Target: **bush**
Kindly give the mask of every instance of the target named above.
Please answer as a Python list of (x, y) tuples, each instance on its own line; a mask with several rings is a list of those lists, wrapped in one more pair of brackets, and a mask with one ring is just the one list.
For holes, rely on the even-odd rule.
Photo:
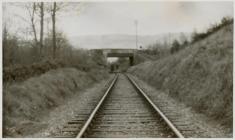
[(37, 62), (39, 63), (34, 63), (31, 65), (15, 65), (3, 68), (3, 82), (10, 82), (15, 81), (24, 80), (30, 77), (42, 74), (52, 69), (54, 69), (65, 66), (66, 65), (57, 60), (45, 60), (47, 61)]
[(170, 51), (171, 51), (171, 54), (175, 53), (175, 52), (179, 51), (180, 47), (180, 45), (178, 41), (176, 40), (175, 39), (173, 43)]

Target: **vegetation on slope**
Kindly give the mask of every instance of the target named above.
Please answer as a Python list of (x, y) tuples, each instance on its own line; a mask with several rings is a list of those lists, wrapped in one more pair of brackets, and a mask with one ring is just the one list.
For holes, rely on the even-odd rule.
[[(80, 70), (88, 72), (93, 69), (98, 69), (106, 67), (106, 63), (102, 54), (98, 51), (93, 51), (78, 49), (77, 46), (72, 46), (65, 34), (57, 28), (56, 24), (59, 15), (57, 14), (64, 10), (72, 12), (77, 8), (74, 7), (78, 7), (81, 5), (73, 3), (71, 6), (70, 4), (53, 2), (54, 3), (32, 2), (27, 3), (18, 3), (20, 4), (7, 3), (4, 5), (3, 12), (4, 13), (3, 20), (3, 30), (2, 34), (3, 38), (2, 42), (3, 52), (3, 78), (4, 84), (11, 82), (16, 82), (24, 80), (28, 78), (42, 74), (52, 69), (55, 69), (63, 67), (74, 67)], [(8, 18), (19, 18), (19, 23), (22, 19), (25, 23), (16, 28), (14, 28), (10, 25), (14, 25), (11, 20), (8, 20)], [(19, 15), (11, 14), (9, 12), (11, 8), (22, 8), (20, 9), (26, 13), (22, 15), (19, 12)], [(45, 22), (46, 19), (51, 19), (51, 22)]]
[(164, 91), (168, 94), (183, 102), (197, 111), (205, 114), (208, 116), (220, 121), (224, 125), (228, 126), (232, 129), (233, 103), (232, 99), (233, 93), (233, 24), (229, 23), (218, 30), (197, 42), (194, 42), (183, 49), (166, 57), (160, 59), (152, 62), (146, 62), (135, 66), (129, 69), (129, 72), (143, 79), (153, 86)]
[(30, 128), (36, 126), (40, 129), (43, 127), (43, 122), (40, 122), (40, 118), (49, 113), (49, 111), (58, 106), (63, 104), (68, 97), (73, 97), (74, 94), (81, 90), (86, 88), (96, 82), (98, 82), (107, 77), (108, 75), (105, 71), (101, 70), (93, 70), (88, 73), (80, 71), (74, 68), (60, 68), (62, 69), (52, 70), (38, 77), (33, 77), (23, 82), (4, 86), (3, 95), (3, 110), (4, 132), (4, 136), (11, 136), (23, 135), (31, 133)]
[(71, 57), (67, 57), (67, 59), (44, 60), (43, 60), (39, 62), (35, 62), (31, 64), (17, 64), (6, 67), (3, 68), (3, 78), (4, 84), (7, 82), (17, 82), (25, 80), (31, 77), (40, 75), (52, 69), (55, 69), (67, 67), (73, 67), (79, 70), (87, 72), (91, 71), (93, 69), (102, 69), (106, 68), (106, 62), (105, 62), (103, 54), (100, 54), (100, 52), (94, 51), (92, 53), (87, 50), (73, 50), (75, 51), (71, 53), (77, 54)]
[(196, 30), (191, 34), (191, 38), (189, 38), (189, 35), (184, 34), (186, 33), (181, 33), (180, 37), (178, 39), (174, 39), (172, 42), (165, 40), (164, 43), (157, 42), (148, 46), (147, 49), (139, 50), (135, 55), (135, 64), (137, 64), (141, 63), (145, 61), (152, 60), (156, 60), (161, 59), (165, 57), (169, 56), (190, 46), (194, 43), (196, 43), (201, 40), (204, 39), (212, 34), (216, 32), (225, 26), (226, 26), (233, 23), (233, 19), (229, 17), (225, 17), (220, 21), (222, 22), (213, 24), (204, 32), (199, 32), (201, 33), (196, 32)]

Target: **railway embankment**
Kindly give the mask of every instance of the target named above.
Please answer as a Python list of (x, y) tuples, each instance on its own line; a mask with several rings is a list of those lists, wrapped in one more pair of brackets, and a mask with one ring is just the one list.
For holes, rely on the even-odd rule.
[(128, 72), (140, 78), (156, 89), (164, 91), (164, 93), (170, 96), (196, 111), (198, 113), (202, 113), (218, 122), (218, 125), (227, 127), (232, 133), (233, 111), (233, 24), (229, 24), (204, 39), (194, 43), (188, 46), (184, 49), (176, 53), (155, 61), (147, 61), (138, 65), (131, 67)]
[(11, 84), (9, 85), (4, 85), (3, 94), (3, 112), (4, 128), (3, 135), (6, 137), (19, 137), (29, 135), (39, 131), (41, 129), (45, 128), (49, 125), (46, 123), (42, 123), (42, 119), (50, 113), (54, 109), (64, 104), (70, 99), (79, 94), (94, 84), (99, 82), (109, 77), (107, 72), (103, 70), (95, 70), (88, 72), (83, 72), (78, 70), (74, 68), (60, 68), (62, 69), (51, 70), (39, 76), (30, 78), (25, 81)]

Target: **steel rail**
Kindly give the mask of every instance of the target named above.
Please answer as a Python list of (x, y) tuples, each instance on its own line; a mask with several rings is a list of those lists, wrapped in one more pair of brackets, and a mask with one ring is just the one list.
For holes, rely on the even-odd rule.
[(171, 129), (177, 136), (177, 137), (181, 138), (185, 138), (184, 137), (181, 133), (174, 125), (164, 114), (152, 101), (147, 95), (137, 84), (130, 76), (125, 74), (127, 77), (138, 91), (140, 91), (138, 92), (142, 94), (140, 95), (144, 95), (143, 96), (154, 109), (164, 120)]
[(95, 108), (92, 112), (85, 124), (83, 126), (79, 133), (78, 132), (77, 138), (82, 138), (82, 137), (86, 130), (89, 126), (91, 124), (92, 120), (99, 109), (103, 103), (107, 96), (109, 94), (115, 83), (117, 81), (118, 75), (115, 75), (115, 76), (112, 82), (109, 87), (106, 91), (105, 93)]

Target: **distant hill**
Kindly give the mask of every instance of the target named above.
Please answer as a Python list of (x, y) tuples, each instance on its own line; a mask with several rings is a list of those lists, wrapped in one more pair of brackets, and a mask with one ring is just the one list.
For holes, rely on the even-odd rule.
[[(77, 36), (71, 37), (69, 40), (72, 45), (76, 48), (85, 48), (89, 49), (102, 48), (136, 48), (136, 36), (134, 35), (120, 35), (113, 34), (109, 35), (93, 35)], [(163, 43), (164, 41), (168, 41), (171, 42), (175, 39), (179, 39), (181, 34), (179, 33), (170, 33), (172, 34), (168, 34), (150, 35), (144, 35), (138, 36), (138, 46), (142, 45), (140, 46), (147, 47), (145, 46), (158, 42), (156, 41)], [(185, 34), (188, 39), (191, 33), (186, 33), (188, 34)]]

